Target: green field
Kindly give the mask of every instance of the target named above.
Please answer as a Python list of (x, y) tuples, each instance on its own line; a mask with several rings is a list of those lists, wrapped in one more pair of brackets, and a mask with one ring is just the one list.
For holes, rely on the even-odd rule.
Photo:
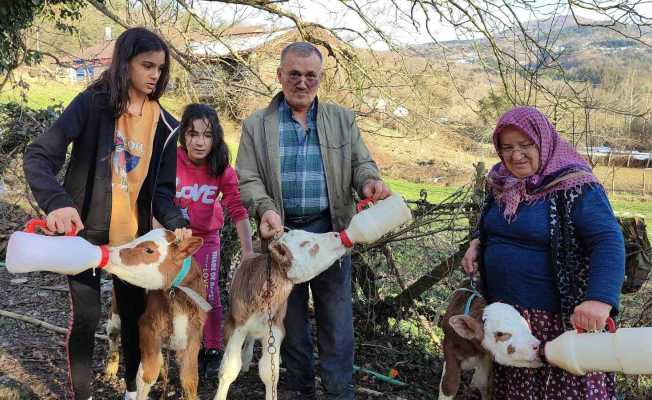
[[(28, 106), (35, 109), (43, 108), (60, 103), (65, 106), (73, 99), (75, 95), (86, 88), (86, 84), (67, 83), (51, 81), (45, 83), (38, 81), (29, 82), (28, 89), (5, 87), (0, 94), (0, 103), (5, 103), (10, 101), (23, 102)], [(385, 180), (393, 191), (401, 193), (406, 199), (415, 200), (419, 198), (420, 189), (426, 189), (428, 194), (427, 200), (434, 203), (440, 202), (454, 192), (457, 188), (431, 184), (415, 183), (404, 180), (385, 177)], [(627, 195), (617, 194), (610, 197), (615, 212), (619, 214), (625, 213), (640, 214), (648, 220), (652, 220), (652, 202), (650, 198), (634, 195)], [(162, 105), (176, 117), (180, 117), (182, 110), (188, 99), (167, 95), (161, 99)], [(227, 142), (234, 162), (237, 154), (238, 146), (234, 133), (238, 128), (237, 124), (229, 122), (225, 127), (227, 131)]]
[(631, 196), (619, 194), (615, 195), (609, 196), (613, 208), (617, 215), (622, 215), (627, 213), (644, 217), (647, 222), (648, 220), (648, 235), (652, 240), (652, 226), (650, 226), (650, 221), (652, 221), (652, 201), (649, 197), (643, 198), (640, 196)]
[(34, 82), (28, 84), (28, 88), (19, 88), (6, 86), (0, 94), (0, 103), (5, 103), (12, 102), (23, 103), (29, 107), (35, 109), (40, 109), (59, 104), (67, 105), (85, 86), (79, 84), (55, 82), (49, 82), (45, 85)]
[[(4, 103), (13, 102), (22, 103), (31, 108), (36, 109), (40, 109), (59, 104), (67, 105), (75, 96), (86, 88), (87, 84), (83, 83), (66, 83), (55, 81), (48, 81), (46, 84), (39, 81), (35, 81), (28, 84), (28, 88), (9, 87), (9, 84), (0, 93), (0, 103)], [(177, 97), (167, 95), (162, 97), (160, 101), (164, 108), (176, 117), (180, 117), (183, 107), (188, 102)]]
[[(455, 191), (457, 188), (446, 187), (438, 185), (419, 183), (415, 183), (403, 180), (390, 178), (385, 178), (385, 180), (393, 191), (401, 193), (406, 199), (415, 200), (419, 198), (419, 193), (421, 189), (426, 189), (428, 193), (428, 201), (433, 202), (440, 202)], [(643, 216), (648, 220), (652, 221), (652, 199), (634, 195), (629, 195), (618, 194), (609, 196), (612, 206), (617, 214), (629, 213)]]
[(426, 200), (432, 203), (436, 203), (442, 201), (455, 192), (457, 188), (445, 187), (446, 186), (420, 183), (415, 183), (404, 180), (391, 178), (392, 177), (384, 177), (384, 180), (393, 192), (399, 192), (406, 200), (418, 200), (420, 197), (420, 192), (422, 189), (426, 189), (428, 196)]

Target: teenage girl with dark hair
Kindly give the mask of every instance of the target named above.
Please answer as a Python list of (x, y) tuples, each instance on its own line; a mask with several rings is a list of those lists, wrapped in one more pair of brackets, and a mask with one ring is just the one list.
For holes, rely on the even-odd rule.
[[(181, 239), (190, 235), (187, 222), (173, 202), (175, 183), (175, 150), (177, 121), (160, 106), (158, 100), (165, 90), (169, 77), (170, 60), (168, 47), (160, 37), (144, 28), (133, 28), (122, 33), (116, 41), (111, 67), (73, 100), (53, 126), (29, 146), (24, 157), (24, 169), (27, 180), (39, 205), (47, 214), (48, 233), (64, 233), (74, 229), (93, 244), (121, 245), (151, 230), (153, 216)], [(100, 274), (92, 270), (68, 277), (71, 308), (67, 349), (70, 386), (73, 400), (91, 399), (92, 363), (94, 335), (100, 316)], [(140, 360), (137, 322), (145, 307), (144, 289), (135, 287), (114, 277), (113, 282), (122, 328), (121, 332), (126, 386), (125, 399), (135, 399), (136, 378)], [(62, 187), (55, 176), (63, 166), (70, 142), (73, 149)]]
[(224, 220), (223, 207), (227, 210), (235, 223), (244, 259), (252, 254), (251, 230), (247, 212), (241, 202), (236, 173), (229, 163), (229, 153), (217, 114), (212, 108), (202, 104), (191, 104), (186, 107), (182, 116), (179, 139), (180, 146), (177, 150), (177, 183), (176, 204), (180, 206), (184, 215), (189, 221), (194, 236), (201, 236), (204, 240), (204, 244), (194, 256), (203, 268), (209, 302), (213, 306), (204, 328), (204, 343), (203, 360), (205, 375), (212, 378), (216, 376), (219, 369), (219, 350), (222, 346), (222, 310), (220, 300), (218, 277), (220, 268), (220, 230), (223, 226)]

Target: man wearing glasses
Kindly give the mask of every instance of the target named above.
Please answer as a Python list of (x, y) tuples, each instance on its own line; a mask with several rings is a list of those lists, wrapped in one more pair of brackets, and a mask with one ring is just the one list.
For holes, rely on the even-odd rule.
[[(318, 101), (317, 93), (323, 74), (323, 57), (316, 47), (306, 41), (289, 44), (282, 52), (277, 77), (282, 89), (266, 108), (257, 111), (243, 122), (242, 132), (236, 166), (240, 182), (241, 198), (259, 222), (261, 237), (266, 240), (282, 233), (285, 227), (319, 233), (342, 230), (347, 227), (354, 213), (354, 189), (362, 198), (383, 199), (390, 195), (390, 191), (380, 178), (378, 169), (361, 138), (353, 112), (334, 104)], [(286, 335), (282, 345), (281, 357), (287, 370), (287, 399), (315, 399), (315, 372), (308, 312), (309, 287), (312, 294), (317, 328), (321, 377), (327, 399), (349, 400), (354, 398), (352, 383), (353, 363), (353, 339), (351, 276), (351, 260), (348, 254), (329, 269), (309, 282), (294, 286), (289, 298), (285, 321)]]

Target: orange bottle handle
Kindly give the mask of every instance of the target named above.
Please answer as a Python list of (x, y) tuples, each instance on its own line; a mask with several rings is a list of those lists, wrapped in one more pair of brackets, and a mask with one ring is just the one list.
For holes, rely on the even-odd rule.
[[(47, 223), (45, 220), (41, 219), (31, 219), (26, 223), (24, 231), (28, 233), (35, 233), (37, 228), (47, 228)], [(73, 226), (72, 230), (68, 232), (66, 232), (65, 236), (76, 236), (77, 231), (75, 226)]]
[(374, 202), (371, 198), (367, 198), (363, 200), (362, 200), (356, 204), (356, 210), (358, 213), (365, 209), (367, 207), (374, 204)]

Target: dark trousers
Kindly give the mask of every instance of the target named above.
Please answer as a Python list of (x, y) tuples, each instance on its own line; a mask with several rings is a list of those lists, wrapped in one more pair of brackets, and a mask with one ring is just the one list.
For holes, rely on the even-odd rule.
[[(92, 360), (94, 348), (94, 335), (99, 322), (101, 313), (100, 292), (100, 270), (96, 271), (94, 277), (92, 269), (79, 274), (68, 277), (71, 309), (69, 320), (69, 329), (67, 341), (67, 348), (69, 383), (71, 388), (73, 400), (85, 400), (91, 397), (91, 383), (93, 379)], [(145, 310), (145, 290), (134, 286), (113, 277), (113, 283), (116, 294), (117, 307), (121, 320), (121, 330), (122, 352), (125, 368), (125, 379), (128, 391), (136, 391), (136, 377), (140, 361), (140, 355), (138, 329), (138, 320)]]
[[(312, 293), (316, 319), (321, 378), (328, 399), (349, 400), (354, 398), (352, 385), (354, 342), (352, 314), (351, 260), (349, 254), (311, 281), (294, 286), (289, 298), (285, 323), (286, 335), (282, 345), (282, 360), (287, 370), (288, 389), (308, 394), (315, 391), (315, 370), (308, 312), (309, 288)], [(327, 214), (319, 219), (302, 226), (298, 226), (286, 221), (289, 228), (298, 229), (316, 233), (323, 233), (332, 231), (330, 216)]]

